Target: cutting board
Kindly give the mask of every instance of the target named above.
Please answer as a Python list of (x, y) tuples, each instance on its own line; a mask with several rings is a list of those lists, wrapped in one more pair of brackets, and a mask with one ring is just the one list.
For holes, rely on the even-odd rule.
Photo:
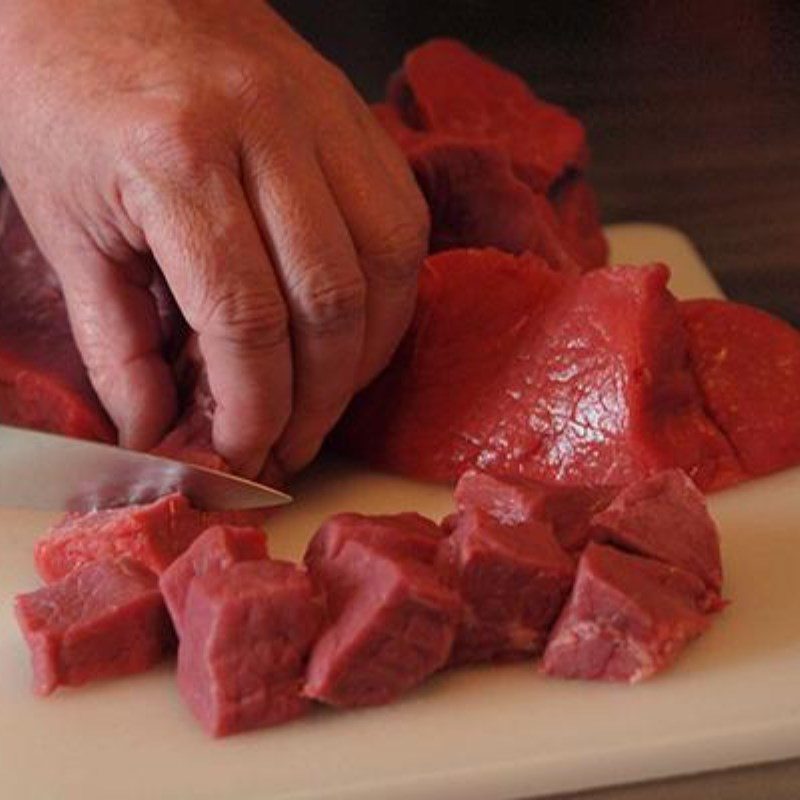
[[(70, 690), (40, 700), (31, 694), (27, 654), (12, 617), (12, 595), (38, 585), (31, 562), (32, 544), (52, 517), (0, 508), (0, 797), (18, 800), (142, 800), (233, 800), (323, 798), (334, 800), (486, 800), (528, 797), (800, 755), (800, 471), (794, 470), (713, 496), (710, 507), (722, 530), (727, 595), (733, 601), (708, 634), (691, 646), (673, 670), (635, 687), (562, 681), (541, 677), (534, 663), (465, 669), (440, 675), (392, 706), (346, 713), (322, 710), (285, 727), (214, 741), (203, 735), (179, 701), (170, 664), (142, 676)], [(268, 525), (273, 553), (297, 558), (310, 534), (325, 516), (336, 511), (390, 512), (411, 509), (439, 518), (451, 509), (447, 490), (360, 470), (341, 462), (318, 465), (296, 489), (296, 503)], [(719, 291), (690, 243), (676, 231), (654, 225), (623, 225), (609, 230), (616, 262), (666, 261), (674, 267), (673, 287), (682, 297), (716, 295)]]

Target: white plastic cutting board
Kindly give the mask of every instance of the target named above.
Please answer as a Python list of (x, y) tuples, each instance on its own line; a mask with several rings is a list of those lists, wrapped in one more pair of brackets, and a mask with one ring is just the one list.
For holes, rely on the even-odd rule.
[[(169, 665), (143, 676), (59, 692), (44, 700), (31, 696), (27, 654), (12, 617), (12, 595), (37, 585), (31, 561), (32, 543), (49, 522), (49, 515), (0, 509), (0, 798), (11, 800), (242, 800), (298, 798), (341, 800), (485, 800), (526, 797), (800, 755), (800, 471), (795, 470), (715, 496), (711, 508), (722, 529), (727, 596), (734, 600), (709, 633), (691, 647), (672, 671), (636, 687), (561, 681), (540, 677), (534, 664), (467, 669), (440, 676), (393, 706), (339, 714), (324, 710), (284, 727), (216, 741), (206, 738), (180, 703)], [(450, 510), (448, 491), (328, 463), (297, 488), (295, 505), (270, 524), (272, 551), (296, 557), (321, 518), (336, 511), (392, 512), (411, 508), (438, 518)], [(625, 225), (610, 230), (615, 262), (667, 261), (674, 268), (674, 288), (683, 296), (711, 295), (718, 291), (689, 242), (674, 231), (653, 225)]]

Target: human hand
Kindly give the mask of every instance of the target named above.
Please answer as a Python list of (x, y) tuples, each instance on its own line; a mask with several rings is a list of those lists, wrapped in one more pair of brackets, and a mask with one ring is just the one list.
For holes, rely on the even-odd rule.
[(216, 405), (213, 426), (214, 447), (241, 474), (257, 476), (267, 460), (292, 473), (310, 460), (352, 395), (387, 363), (413, 312), (417, 271), (427, 246), (427, 211), (406, 164), (346, 79), (259, 0), (7, 0), (0, 8), (0, 166), (38, 242), (61, 279), (76, 339), (95, 389), (119, 429), (121, 444), (146, 450), (157, 443), (177, 414), (174, 379), (163, 355), (158, 313), (149, 285), (159, 269), (198, 340)]

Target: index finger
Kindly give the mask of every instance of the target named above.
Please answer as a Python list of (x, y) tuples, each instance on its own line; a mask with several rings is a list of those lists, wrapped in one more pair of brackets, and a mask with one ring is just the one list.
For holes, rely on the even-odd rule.
[(214, 399), (213, 440), (215, 449), (238, 472), (250, 478), (258, 474), (273, 443), (277, 440), (289, 417), (292, 401), (292, 363), (286, 309), (267, 253), (238, 180), (231, 172), (211, 171), (188, 192), (168, 185), (150, 198), (143, 210), (141, 224), (149, 246), (190, 326), (198, 333), (199, 346), (207, 368), (209, 385)]

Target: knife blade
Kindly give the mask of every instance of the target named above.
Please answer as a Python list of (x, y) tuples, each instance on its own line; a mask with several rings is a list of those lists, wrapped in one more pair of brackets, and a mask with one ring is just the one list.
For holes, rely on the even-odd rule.
[(291, 502), (291, 497), (285, 493), (233, 475), (119, 447), (9, 426), (0, 425), (0, 505), (23, 508), (88, 512), (99, 509), (151, 501), (169, 492), (182, 492), (198, 509), (213, 510), (255, 508), (279, 505)]

